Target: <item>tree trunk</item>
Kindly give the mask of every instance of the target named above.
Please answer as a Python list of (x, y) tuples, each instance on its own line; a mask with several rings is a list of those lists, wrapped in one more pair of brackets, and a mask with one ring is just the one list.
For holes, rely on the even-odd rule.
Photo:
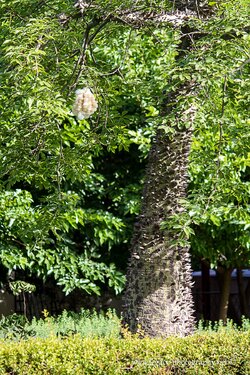
[(238, 286), (239, 298), (241, 310), (241, 315), (245, 316), (243, 317), (248, 317), (248, 310), (246, 294), (244, 286), (244, 282), (242, 274), (242, 269), (238, 268), (237, 271), (237, 282)]
[[(132, 251), (127, 274), (127, 285), (124, 300), (124, 319), (132, 332), (136, 332), (138, 325), (145, 334), (152, 337), (159, 336), (168, 336), (174, 334), (183, 336), (192, 332), (194, 328), (193, 305), (191, 290), (192, 283), (189, 250), (189, 246), (179, 246), (172, 243), (173, 236), (167, 231), (163, 231), (160, 227), (162, 221), (172, 214), (182, 210), (178, 199), (185, 197), (187, 185), (187, 163), (191, 140), (191, 131), (186, 129), (177, 129), (174, 140), (169, 140), (163, 132), (159, 131), (150, 153), (146, 176), (145, 186), (142, 198), (142, 212), (136, 225), (132, 245)], [(178, 236), (174, 235), (176, 241)]]
[(222, 320), (225, 325), (227, 321), (227, 316), (229, 300), (230, 292), (231, 281), (231, 277), (232, 269), (230, 268), (218, 267), (217, 271), (218, 273), (220, 285), (221, 292), (220, 297), (219, 316), (219, 320)]
[(211, 318), (211, 312), (210, 293), (210, 264), (206, 259), (202, 259), (201, 261), (202, 279), (202, 309), (203, 317), (205, 321), (209, 321)]
[[(191, 107), (185, 113), (179, 114), (184, 118), (176, 118), (176, 127), (173, 139), (169, 139), (163, 131), (159, 130), (150, 152), (142, 201), (142, 212), (135, 227), (127, 275), (127, 283), (124, 295), (124, 321), (132, 332), (136, 332), (138, 327), (147, 335), (153, 337), (165, 337), (172, 335), (184, 336), (194, 331), (193, 302), (191, 290), (192, 282), (189, 249), (188, 245), (178, 245), (172, 241), (178, 240), (179, 234), (174, 234), (170, 231), (161, 229), (161, 221), (166, 221), (168, 217), (183, 210), (180, 204), (180, 199), (186, 197), (186, 192), (188, 181), (187, 171), (192, 132), (191, 131), (195, 108)], [(171, 16), (175, 15), (181, 22), (181, 14), (185, 14), (183, 20), (187, 17), (197, 15), (200, 19), (204, 14), (206, 18), (212, 15), (211, 7), (201, 6), (199, 1), (187, 0), (173, 1)], [(189, 37), (190, 28), (184, 22), (181, 28), (181, 41), (176, 59), (177, 65), (192, 47), (193, 39), (203, 37), (199, 33)], [(175, 102), (178, 106), (178, 92), (169, 94), (169, 113), (173, 108)], [(180, 90), (188, 96), (192, 90), (193, 82), (187, 82)], [(177, 126), (180, 122), (188, 124), (189, 128)]]

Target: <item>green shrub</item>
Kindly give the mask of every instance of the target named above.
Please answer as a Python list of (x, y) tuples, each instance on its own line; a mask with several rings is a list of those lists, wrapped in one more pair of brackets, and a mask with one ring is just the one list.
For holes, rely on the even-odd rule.
[(250, 373), (250, 353), (249, 349), (250, 335), (249, 330), (245, 332), (234, 330), (222, 330), (218, 332), (209, 332), (197, 333), (191, 336), (184, 338), (171, 337), (167, 339), (155, 339), (131, 337), (125, 339), (109, 338), (97, 339), (81, 338), (79, 334), (61, 339), (54, 336), (47, 339), (32, 338), (28, 340), (0, 342), (0, 374), (25, 375), (38, 375), (42, 374), (59, 375), (92, 375), (138, 374), (156, 375), (163, 374), (220, 374), (226, 375), (237, 374), (246, 375)]
[(223, 331), (228, 331), (235, 330), (246, 331), (250, 330), (250, 320), (245, 318), (246, 317), (242, 316), (241, 323), (242, 324), (238, 325), (231, 319), (227, 319), (227, 323), (225, 324), (222, 320), (220, 321), (206, 321), (200, 320), (198, 323), (197, 328), (197, 332), (217, 332), (222, 330)]
[(53, 336), (66, 336), (74, 334), (78, 334), (83, 337), (93, 338), (108, 337), (119, 337), (120, 333), (120, 320), (113, 310), (108, 310), (105, 314), (102, 312), (98, 313), (95, 311), (83, 310), (79, 313), (69, 312), (65, 311), (57, 317), (49, 316), (48, 310), (44, 310), (44, 319), (39, 319), (33, 318), (30, 323), (24, 316), (16, 314), (6, 317), (2, 317), (0, 321), (0, 338), (14, 339), (18, 339), (31, 337), (46, 338)]
[(9, 339), (22, 338), (27, 337), (26, 329), (29, 324), (28, 320), (27, 319), (24, 315), (20, 315), (16, 313), (8, 316), (2, 316), (0, 320), (0, 338), (11, 338)]

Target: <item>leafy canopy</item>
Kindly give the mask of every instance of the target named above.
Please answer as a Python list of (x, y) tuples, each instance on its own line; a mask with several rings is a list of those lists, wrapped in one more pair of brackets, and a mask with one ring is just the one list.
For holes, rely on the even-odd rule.
[(192, 50), (181, 63), (180, 67), (174, 73), (177, 80), (181, 76), (184, 81), (192, 81), (196, 92), (188, 99), (180, 95), (179, 107), (183, 101), (187, 108), (191, 100), (196, 111), (194, 123), (194, 133), (190, 158), (189, 170), (190, 180), (188, 198), (183, 203), (187, 210), (180, 215), (176, 214), (169, 223), (162, 224), (182, 232), (180, 242), (191, 239), (193, 254), (199, 257), (208, 259), (214, 266), (221, 265), (227, 268), (249, 266), (250, 244), (250, 204), (249, 200), (250, 192), (250, 167), (249, 92), (250, 87), (249, 74), (250, 70), (249, 47), (249, 4), (244, 1), (225, 3), (216, 17), (204, 24), (195, 22), (196, 30), (194, 34), (190, 33), (192, 39)]
[[(1, 165), (0, 171), (1, 203), (0, 226), (0, 256), (2, 264), (10, 271), (19, 270), (45, 278), (53, 276), (67, 293), (78, 287), (88, 292), (99, 293), (101, 284), (107, 284), (117, 292), (121, 291), (125, 280), (116, 251), (125, 252), (131, 234), (133, 217), (139, 211), (139, 197), (143, 176), (142, 169), (157, 122), (157, 109), (165, 79), (174, 62), (177, 34), (167, 29), (152, 29), (138, 30), (114, 21), (116, 15), (127, 8), (132, 2), (93, 2), (93, 6), (81, 11), (70, 1), (43, 2), (25, 0), (1, 2), (0, 15), (2, 25), (0, 66), (1, 80), (0, 108), (2, 115), (0, 119)], [(75, 89), (86, 86), (92, 89), (99, 104), (99, 111), (88, 120), (77, 121), (71, 112)], [(114, 16), (104, 23), (103, 18), (108, 12)], [(139, 2), (135, 2), (131, 10), (138, 9)], [(129, 174), (134, 167), (135, 174)]]

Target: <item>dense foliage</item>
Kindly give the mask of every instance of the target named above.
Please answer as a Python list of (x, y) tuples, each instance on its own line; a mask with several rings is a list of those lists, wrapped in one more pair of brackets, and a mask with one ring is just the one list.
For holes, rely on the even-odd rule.
[[(190, 187), (186, 213), (172, 218), (171, 226), (183, 231), (183, 241), (191, 237), (195, 255), (207, 258), (214, 264), (221, 263), (225, 266), (247, 266), (249, 262), (250, 239), (249, 188), (249, 123), (248, 117), (249, 87), (249, 13), (247, 0), (223, 2), (221, 11), (212, 19), (204, 23), (197, 19), (189, 22), (190, 50), (182, 60), (180, 50), (185, 31), (175, 29), (169, 25), (148, 23), (143, 29), (119, 18), (121, 13), (154, 7), (160, 13), (166, 1), (142, 2), (94, 1), (92, 7), (75, 6), (73, 1), (54, 1), (53, 6), (46, 2), (26, 0), (18, 1), (1, 1), (0, 14), (2, 28), (0, 38), (1, 51), (0, 58), (1, 91), (0, 96), (0, 160), (0, 259), (5, 271), (24, 271), (26, 276), (53, 277), (66, 293), (76, 288), (99, 294), (101, 284), (106, 284), (117, 292), (121, 291), (125, 282), (124, 271), (134, 218), (139, 209), (145, 159), (157, 126), (161, 126), (168, 136), (174, 136), (169, 119), (162, 117), (161, 109), (164, 105), (164, 94), (177, 89), (190, 80), (196, 88), (194, 97), (185, 98), (180, 89), (175, 117), (186, 107), (186, 100), (192, 100), (196, 109), (195, 128), (190, 164)], [(72, 112), (75, 88), (91, 87), (98, 102), (98, 111), (88, 120), (77, 121)], [(218, 10), (217, 2), (210, 2), (209, 6)]]
[(177, 213), (167, 225), (183, 232), (182, 240), (191, 239), (193, 254), (200, 258), (208, 259), (214, 268), (219, 265), (226, 268), (243, 267), (249, 267), (250, 243), (250, 179), (250, 159), (249, 102), (249, 74), (250, 70), (249, 49), (250, 45), (249, 32), (249, 10), (247, 2), (243, 1), (239, 4), (235, 2), (225, 3), (215, 17), (205, 23), (200, 22), (191, 23), (190, 35), (191, 43), (190, 51), (181, 62), (181, 66), (174, 70), (174, 79), (178, 82), (191, 82), (193, 89), (193, 95), (188, 98), (180, 90), (179, 102), (191, 101), (195, 110), (194, 131), (189, 167), (190, 180), (188, 198), (183, 204), (187, 209), (181, 216)]
[[(119, 268), (124, 268), (126, 253), (134, 215), (138, 213), (144, 162), (153, 132), (157, 105), (166, 74), (173, 61), (175, 35), (157, 30), (138, 31), (111, 21), (102, 25), (95, 20), (97, 9), (88, 12), (83, 18), (71, 2), (54, 2), (53, 7), (46, 3), (30, 1), (10, 1), (1, 3), (0, 14), (2, 24), (0, 69), (2, 85), (0, 100), (1, 115), (1, 171), (1, 210), (0, 214), (1, 262), (8, 271), (21, 270), (45, 278), (52, 275), (67, 293), (77, 287), (90, 292), (99, 293), (100, 282), (107, 284), (117, 292), (121, 291), (125, 279)], [(90, 120), (77, 121), (71, 112), (75, 88), (85, 86), (92, 88), (99, 104), (98, 111)]]
[(32, 337), (41, 338), (48, 338), (52, 336), (63, 338), (74, 335), (79, 335), (83, 338), (101, 338), (106, 337), (119, 338), (121, 329), (121, 321), (114, 311), (108, 310), (106, 313), (87, 310), (82, 310), (81, 312), (77, 313), (64, 310), (61, 315), (55, 316), (50, 316), (49, 311), (45, 309), (41, 312), (43, 313), (43, 318), (37, 319), (34, 316), (31, 322), (24, 315), (14, 314), (7, 316), (2, 316), (0, 320), (0, 339), (15, 340), (27, 339)]

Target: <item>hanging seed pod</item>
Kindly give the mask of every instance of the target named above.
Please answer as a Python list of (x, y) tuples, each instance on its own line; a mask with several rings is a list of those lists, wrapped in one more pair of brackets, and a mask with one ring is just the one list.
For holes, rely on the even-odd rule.
[(73, 113), (77, 118), (79, 120), (87, 119), (88, 118), (97, 110), (98, 106), (97, 101), (96, 101), (94, 96), (90, 90), (89, 88), (82, 88), (84, 89), (79, 89), (75, 91), (76, 97), (72, 111)]

